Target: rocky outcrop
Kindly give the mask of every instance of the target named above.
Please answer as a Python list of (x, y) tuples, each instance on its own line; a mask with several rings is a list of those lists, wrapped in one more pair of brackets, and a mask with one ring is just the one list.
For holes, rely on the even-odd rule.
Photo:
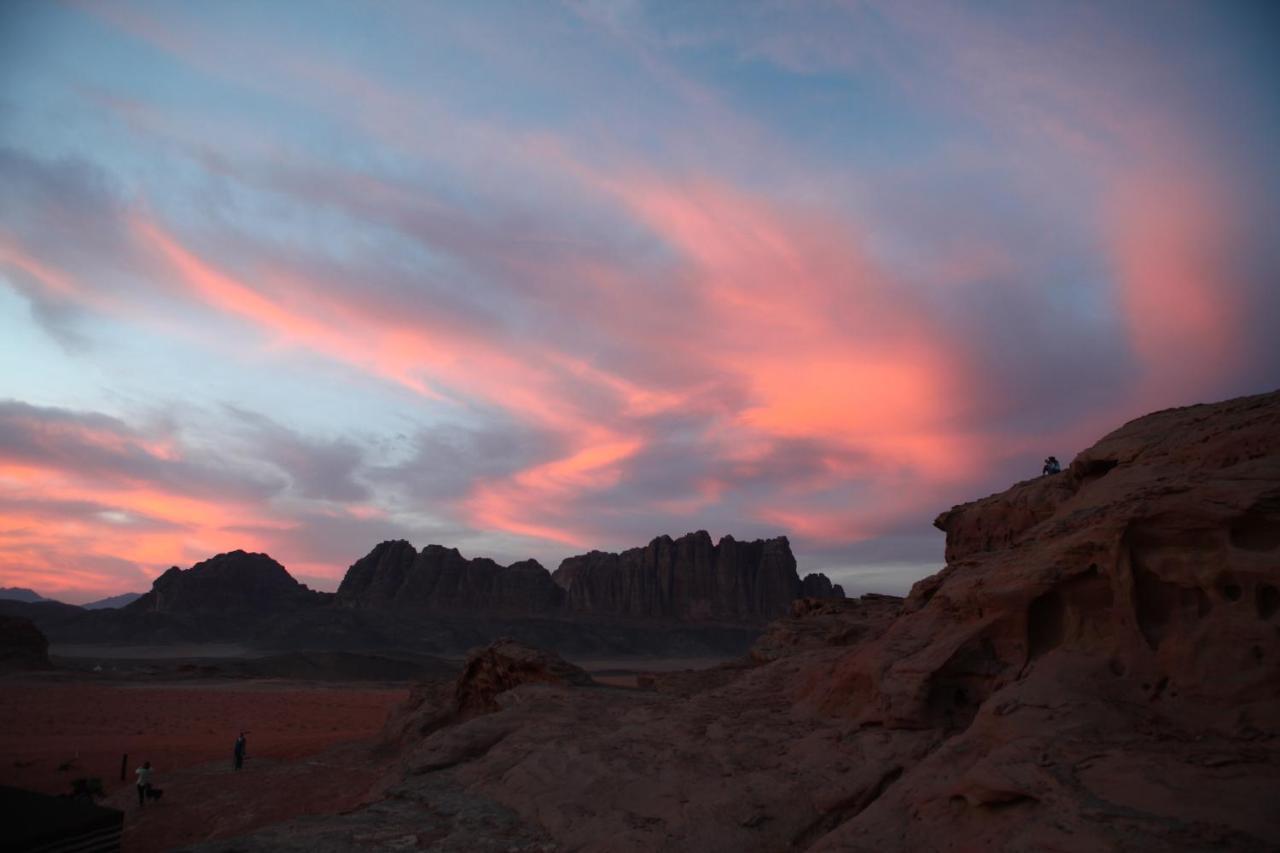
[(337, 600), (344, 605), (356, 607), (414, 609), (453, 614), (476, 612), (498, 615), (544, 615), (560, 612), (564, 596), (547, 571), (534, 560), (527, 560), (504, 567), (486, 558), (466, 559), (455, 549), (430, 544), (418, 552), (405, 540), (382, 542), (369, 554), (351, 566), (338, 589)]
[(583, 687), (594, 685), (592, 678), (580, 668), (565, 661), (553, 652), (524, 645), (507, 638), (502, 638), (468, 653), (461, 672), (452, 682), (428, 682), (415, 689), (406, 703), (388, 724), (388, 731), (403, 743), (407, 737), (411, 743), (442, 728), (500, 710), (500, 696), (520, 686), (535, 684)]
[(288, 611), (321, 603), (324, 597), (296, 581), (280, 564), (267, 555), (238, 550), (218, 555), (196, 564), (186, 571), (173, 566), (155, 580), (151, 590), (120, 610), (130, 613), (189, 614), (195, 613), (232, 614), (258, 614)]
[(762, 622), (786, 613), (792, 601), (808, 591), (815, 595), (844, 595), (822, 575), (809, 575), (802, 583), (796, 572), (796, 564), (786, 537), (742, 543), (727, 535), (715, 545), (706, 531), (697, 531), (674, 540), (662, 535), (645, 546), (617, 554), (596, 551), (564, 560), (554, 574), (555, 582), (565, 590), (568, 612), (595, 616), (649, 618), (695, 621)]
[(25, 619), (0, 614), (0, 670), (12, 670), (43, 669), (51, 667), (48, 657), (48, 640), (33, 623)]
[(876, 638), (900, 615), (904, 601), (901, 597), (867, 593), (858, 599), (838, 598), (805, 598), (794, 600), (789, 616), (772, 622), (750, 651), (750, 658), (757, 662), (767, 662), (805, 650), (839, 646), (848, 646)]
[[(446, 767), (466, 790), (495, 799), (549, 832), (567, 850), (699, 849), (704, 851), (841, 850), (1272, 850), (1280, 848), (1280, 815), (1273, 803), (1280, 777), (1280, 393), (1160, 413), (1129, 423), (1078, 456), (1066, 471), (951, 510), (938, 519), (948, 538), (946, 569), (915, 586), (906, 601), (804, 602), (770, 632), (759, 667), (678, 694), (517, 686), (501, 694), (498, 711), (438, 729), (407, 745), (406, 766), (420, 774)], [(690, 559), (707, 558), (700, 546), (690, 548)]]

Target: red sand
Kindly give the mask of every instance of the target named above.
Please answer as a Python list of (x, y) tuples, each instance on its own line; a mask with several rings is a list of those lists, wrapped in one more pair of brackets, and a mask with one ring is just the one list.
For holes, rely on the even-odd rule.
[[(390, 710), (407, 697), (407, 688), (317, 685), (295, 682), (213, 682), (188, 684), (4, 682), (0, 687), (0, 783), (53, 793), (69, 792), (72, 778), (99, 777), (109, 795), (107, 804), (126, 809), (126, 850), (158, 849), (240, 831), (297, 812), (336, 807), (361, 794), (374, 781), (374, 768), (361, 772), (366, 753), (338, 750), (310, 770), (303, 769), (316, 762), (297, 762), (339, 744), (370, 739), (379, 732)], [(152, 762), (155, 785), (165, 790), (165, 799), (155, 808), (137, 810), (132, 771), (144, 761)], [(249, 730), (247, 767), (239, 774), (231, 772), (232, 744), (240, 729)], [(285, 803), (271, 804), (277, 788), (293, 788)], [(129, 755), (126, 781), (120, 781), (121, 755)]]

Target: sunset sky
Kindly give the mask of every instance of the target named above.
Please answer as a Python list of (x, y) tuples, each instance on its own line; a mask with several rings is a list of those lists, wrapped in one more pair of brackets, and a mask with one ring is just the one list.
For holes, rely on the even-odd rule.
[(504, 562), (627, 547), (701, 528), (742, 539), (788, 534), (803, 571), (824, 571), (852, 591), (900, 591), (943, 565), (936, 513), (1037, 473), (1044, 455), (1072, 456), (1121, 422), (1154, 409), (1269, 390), (1280, 385), (1280, 56), (1275, 3), (903, 3), (827, 2), (63, 3), (10, 1), (0, 5), (0, 581), (73, 602), (147, 587), (162, 570), (235, 548), (269, 552), (305, 583), (332, 590), (348, 565), (385, 538), (444, 544)]

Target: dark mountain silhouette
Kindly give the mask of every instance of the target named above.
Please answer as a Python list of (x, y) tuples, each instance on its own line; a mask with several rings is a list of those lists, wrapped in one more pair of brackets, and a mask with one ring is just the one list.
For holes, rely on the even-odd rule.
[(742, 543), (727, 535), (716, 545), (706, 531), (696, 531), (674, 540), (667, 536), (657, 537), (644, 547), (627, 550), (619, 554), (596, 551), (564, 560), (554, 574), (554, 581), (565, 590), (568, 611), (576, 614), (671, 619), (690, 621), (764, 622), (786, 613), (792, 601), (806, 593), (815, 597), (843, 597), (843, 590), (833, 586), (823, 575), (810, 575), (802, 581), (797, 575), (796, 564), (786, 537)]
[(0, 602), (0, 612), (31, 619), (56, 643), (112, 643), (239, 642), (266, 649), (359, 649), (400, 648), (426, 652), (459, 652), (503, 637), (582, 655), (706, 655), (744, 652), (768, 619), (787, 611), (794, 597), (844, 595), (821, 574), (800, 579), (786, 538), (741, 543), (727, 536), (716, 546), (702, 530), (674, 540), (665, 536), (619, 555), (596, 552), (565, 560), (554, 576), (533, 559), (502, 566), (486, 558), (466, 559), (455, 549), (431, 544), (419, 551), (403, 540), (383, 542), (350, 567), (336, 594), (316, 592), (296, 581), (282, 565), (267, 555), (235, 551), (218, 555), (184, 570), (173, 567), (156, 579), (150, 591), (119, 609), (88, 609), (52, 602)]
[(121, 594), (89, 602), (80, 606), (87, 610), (112, 609), (117, 609), (125, 606), (133, 602), (142, 597), (143, 593), (126, 592)]
[(338, 601), (347, 606), (369, 608), (415, 608), (444, 613), (475, 612), (506, 615), (544, 615), (557, 613), (563, 608), (564, 592), (553, 582), (551, 574), (536, 561), (527, 560), (504, 567), (487, 558), (466, 559), (455, 549), (430, 544), (418, 552), (406, 540), (382, 542), (369, 554), (350, 567), (337, 591)]
[(222, 615), (284, 611), (321, 603), (325, 596), (308, 588), (294, 579), (283, 566), (267, 555), (239, 550), (217, 555), (185, 571), (173, 566), (155, 581), (151, 590), (123, 609), (137, 613), (214, 613)]
[(27, 588), (17, 587), (0, 587), (0, 600), (9, 600), (29, 602), (27, 603), (53, 600), (40, 595), (32, 590)]

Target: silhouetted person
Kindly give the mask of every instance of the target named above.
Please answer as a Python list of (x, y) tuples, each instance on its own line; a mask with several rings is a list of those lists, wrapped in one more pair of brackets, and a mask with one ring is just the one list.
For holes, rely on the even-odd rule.
[(1042, 476), (1056, 474), (1061, 472), (1061, 467), (1059, 462), (1056, 457), (1051, 455), (1045, 459), (1042, 471)]
[(135, 771), (137, 779), (136, 784), (140, 808), (145, 805), (145, 801), (151, 789), (151, 780), (152, 770), (149, 760)]
[(245, 756), (246, 744), (245, 732), (240, 732), (234, 744), (233, 757), (233, 765), (235, 770), (241, 770)]

